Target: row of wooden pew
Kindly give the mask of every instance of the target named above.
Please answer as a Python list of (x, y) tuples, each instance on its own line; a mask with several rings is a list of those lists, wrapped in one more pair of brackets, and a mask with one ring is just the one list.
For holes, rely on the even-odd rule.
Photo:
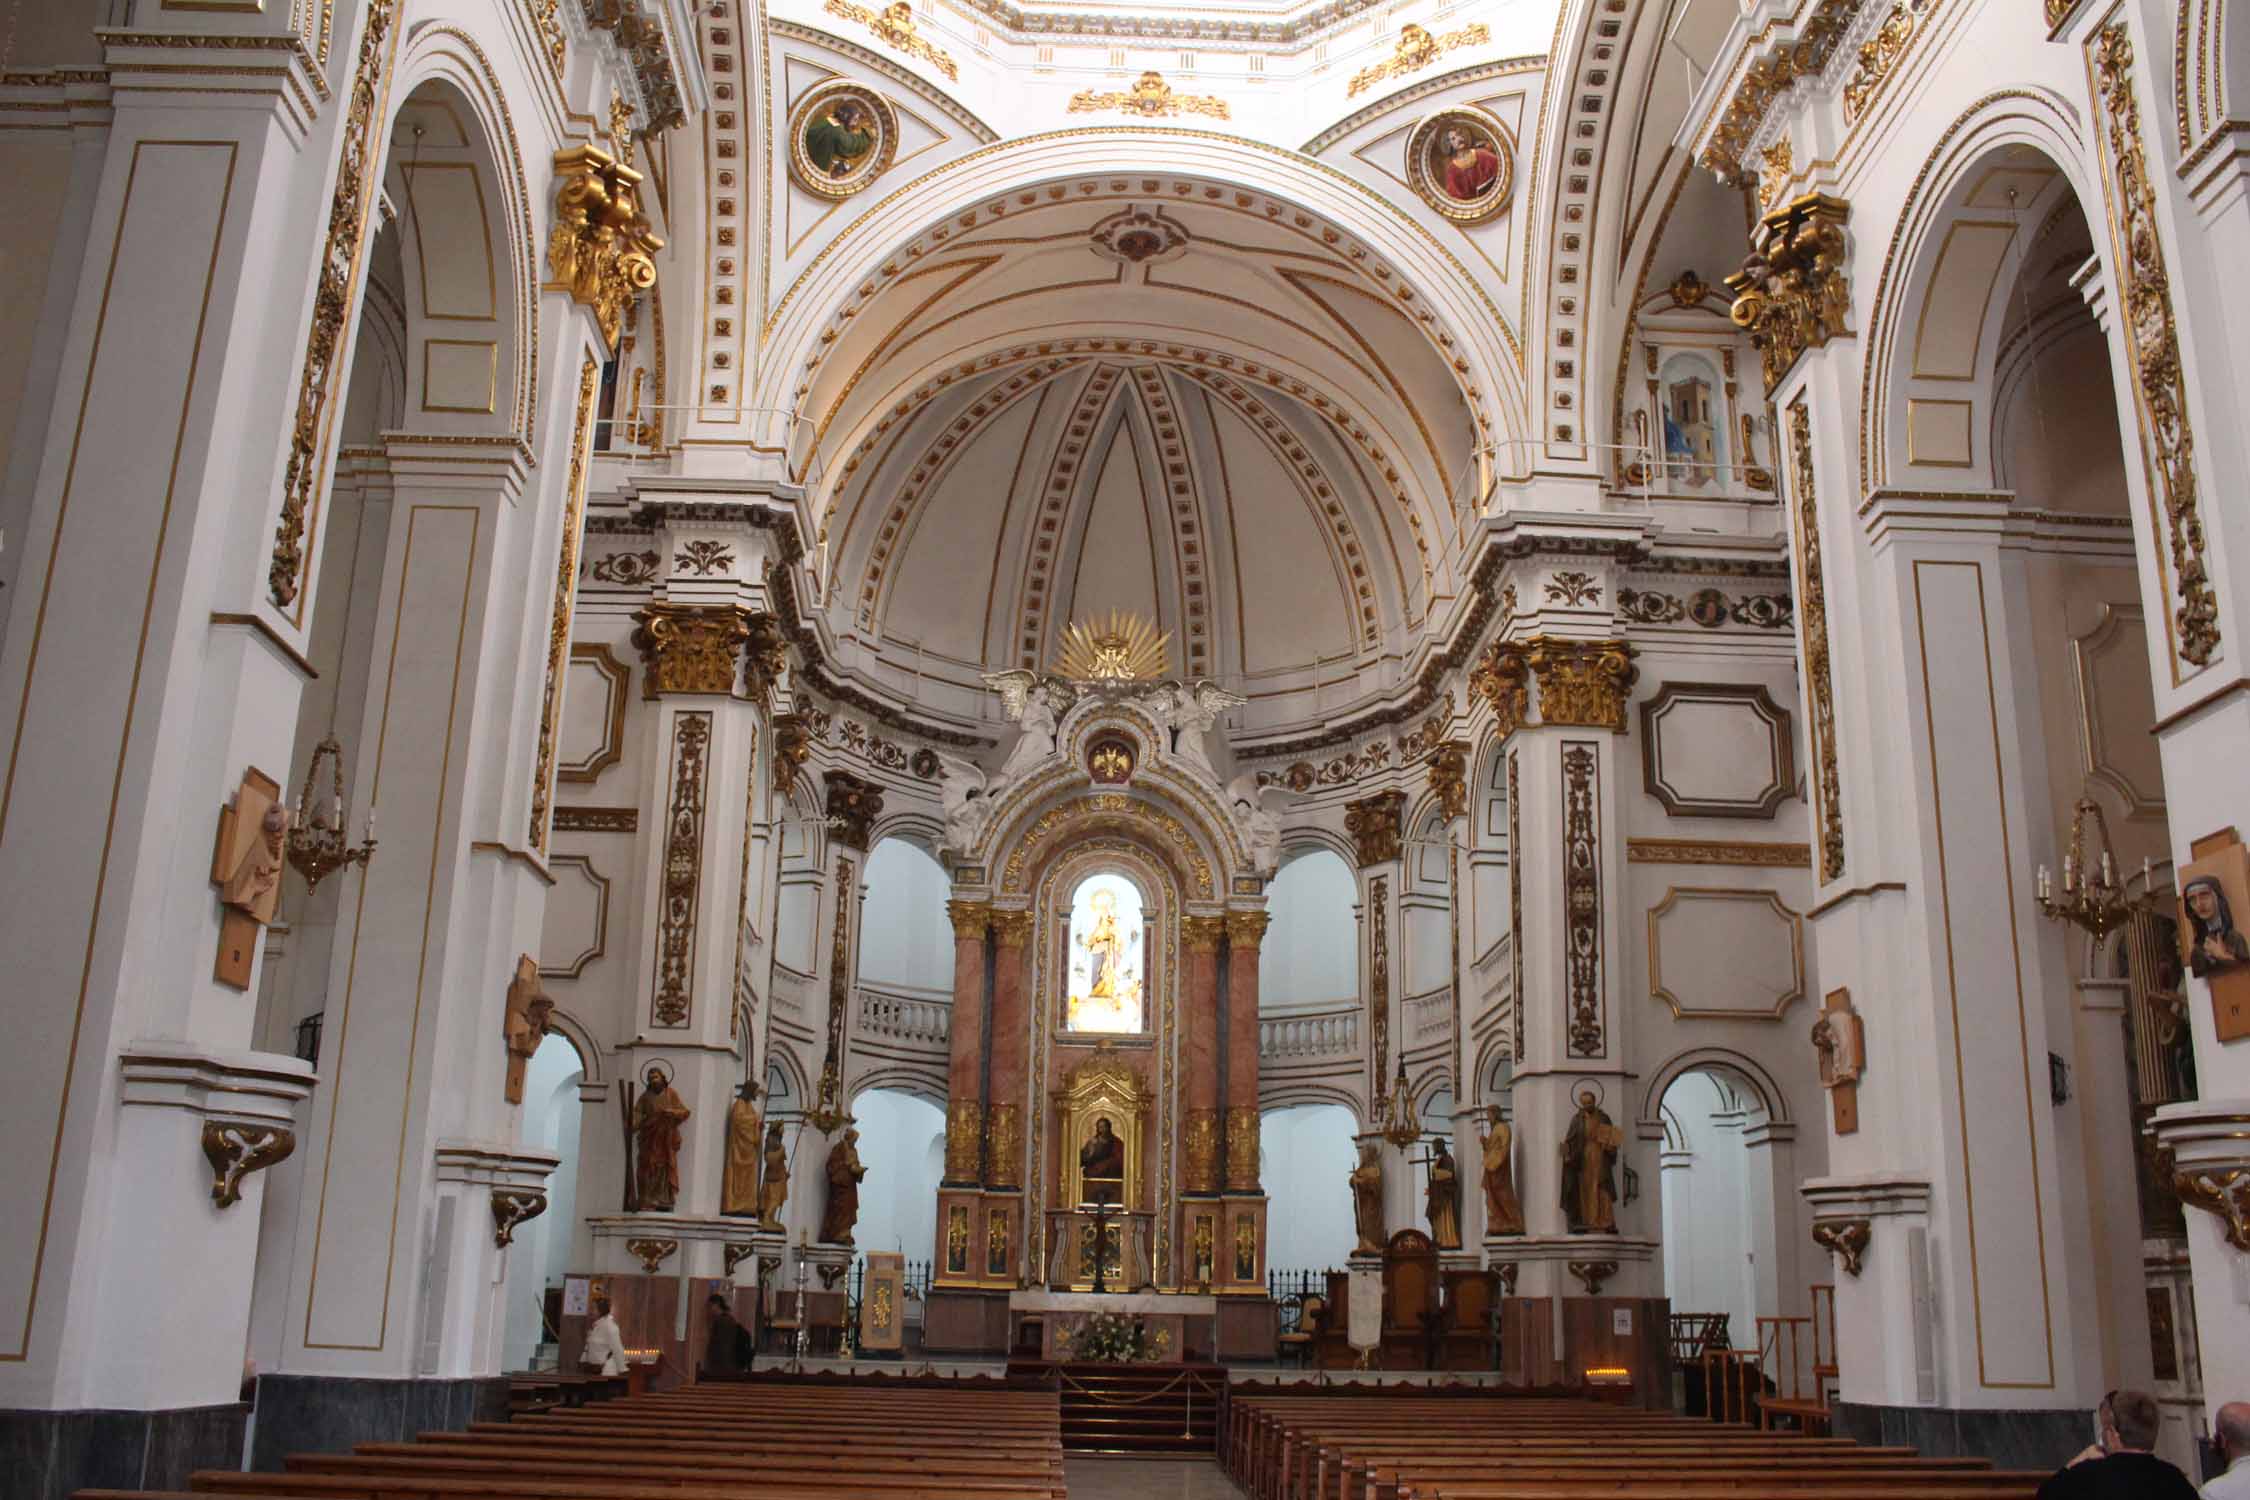
[(1221, 1462), (1253, 1500), (1563, 1500), (1589, 1496), (1689, 1500), (2030, 1500), (2045, 1474), (1995, 1471), (1983, 1458), (1920, 1458), (1914, 1450), (1726, 1426), (1563, 1395), (1346, 1391), (1232, 1396), (1221, 1440)]
[[(1059, 1500), (1065, 1496), (1058, 1403), (1054, 1392), (1006, 1385), (912, 1385), (902, 1380), (827, 1385), (755, 1380), (715, 1383), (475, 1425), (463, 1432), (431, 1432), (410, 1443), (362, 1443), (350, 1453), (292, 1455), (280, 1473), (198, 1472), (189, 1481), (195, 1500), (723, 1500)], [(112, 1491), (80, 1491), (75, 1500), (190, 1500)]]

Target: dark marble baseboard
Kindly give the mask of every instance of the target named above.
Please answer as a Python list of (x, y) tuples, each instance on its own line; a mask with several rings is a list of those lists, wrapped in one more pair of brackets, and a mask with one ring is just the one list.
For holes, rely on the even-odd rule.
[(241, 1465), (248, 1406), (237, 1403), (214, 1406), (152, 1411), (104, 1410), (0, 1410), (0, 1500), (61, 1500), (82, 1488), (185, 1490), (190, 1473), (206, 1468), (237, 1469)]
[(1967, 1456), (1988, 1458), (1998, 1469), (2058, 1469), (2095, 1438), (2091, 1409), (1964, 1409), (1882, 1406), (1838, 1400), (1833, 1409), (1832, 1432), (1867, 1444), (1911, 1446), (1926, 1456)]
[(258, 1378), (251, 1468), (277, 1472), (287, 1454), (305, 1452), (344, 1452), (360, 1442), (409, 1442), (424, 1432), (465, 1429), (472, 1422), (505, 1420), (508, 1412), (508, 1383), (504, 1376), (451, 1379), (398, 1380), (277, 1374)]

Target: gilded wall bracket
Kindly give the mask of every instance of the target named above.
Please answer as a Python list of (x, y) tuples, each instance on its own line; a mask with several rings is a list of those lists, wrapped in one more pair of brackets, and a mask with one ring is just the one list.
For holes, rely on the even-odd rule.
[(655, 286), (658, 273), (654, 255), (665, 243), (655, 235), (638, 199), (642, 174), (598, 147), (583, 144), (556, 154), (555, 222), (549, 241), (550, 289), (567, 291), (575, 302), (593, 309), (606, 347), (613, 350), (636, 297)]
[(1844, 200), (1816, 192), (1796, 198), (1763, 215), (1753, 236), (1753, 249), (1741, 268), (1723, 282), (1733, 297), (1730, 319), (1749, 334), (1761, 357), (1766, 394), (1771, 397), (1801, 355), (1836, 338), (1850, 336), (1845, 227), (1850, 207)]

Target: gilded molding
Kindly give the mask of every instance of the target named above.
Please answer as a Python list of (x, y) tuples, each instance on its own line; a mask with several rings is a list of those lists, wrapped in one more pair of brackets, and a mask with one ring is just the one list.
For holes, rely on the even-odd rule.
[(1487, 648), (1470, 674), (1469, 689), (1471, 695), (1485, 698), (1494, 711), (1496, 737), (1504, 739), (1529, 721), (1529, 667), (1526, 648), (1521, 642), (1495, 641)]
[(987, 1149), (985, 1186), (994, 1189), (1007, 1189), (1020, 1186), (1022, 1149), (1019, 1105), (993, 1104), (987, 1115), (985, 1127)]
[(1213, 96), (1177, 94), (1156, 69), (1142, 72), (1128, 91), (1083, 90), (1071, 96), (1067, 112), (1075, 114), (1118, 110), (1148, 118), (1158, 118), (1186, 113), (1226, 120), (1232, 117), (1226, 100)]
[(206, 1120), (202, 1132), (202, 1148), (213, 1174), (211, 1193), (214, 1204), (222, 1210), (240, 1201), (243, 1178), (283, 1160), (293, 1152), (296, 1142), (291, 1126)]
[(375, 133), (395, 44), (396, 0), (369, 0), (340, 138), (339, 163), (327, 223), (297, 399), (268, 580), (270, 599), (284, 610), (297, 601), (302, 587), (307, 526), (323, 477), (323, 451), (331, 399), (341, 378), (348, 326), (357, 311), (367, 224), (383, 154)]
[(652, 700), (666, 694), (727, 695), (733, 692), (737, 674), (737, 651), (750, 636), (750, 624), (743, 610), (730, 605), (704, 607), (653, 603), (632, 614), (636, 627), (630, 639), (644, 661), (643, 697)]
[(868, 850), (873, 826), (883, 811), (884, 793), (879, 785), (842, 770), (828, 770), (825, 776), (825, 811), (832, 837), (846, 846), (863, 851)]
[(1606, 1050), (1602, 997), (1601, 889), (1598, 802), (1598, 753), (1594, 744), (1570, 741), (1562, 748), (1565, 963), (1568, 1006), (1567, 1046), (1570, 1057), (1601, 1057)]
[(1270, 914), (1262, 910), (1238, 910), (1224, 913), (1224, 922), (1231, 946), (1236, 949), (1258, 949), (1262, 944), (1263, 937), (1270, 924)]
[(565, 806), (554, 809), (552, 821), (553, 832), (632, 834), (638, 832), (638, 809), (634, 807), (586, 806)]
[(1538, 682), (1540, 722), (1545, 725), (1599, 728), (1621, 734), (1626, 728), (1626, 704), (1639, 672), (1632, 662), (1637, 650), (1624, 640), (1583, 641), (1540, 636), (1527, 642), (1527, 662)]
[[(1025, 888), (1027, 863), (1060, 828), (1082, 820), (1094, 826), (1118, 826), (1116, 818), (1131, 818), (1159, 829), (1166, 852), (1177, 860), (1194, 896), (1207, 899), (1215, 895), (1213, 870), (1196, 838), (1179, 819), (1150, 802), (1116, 792), (1098, 792), (1049, 808), (1020, 836), (1002, 869), (1002, 889), (1018, 893)], [(1229, 840), (1223, 829), (1215, 832), (1216, 818), (1210, 823), (1197, 820), (1214, 848), (1225, 850)], [(1013, 806), (1002, 807), (995, 815), (996, 826), (1013, 816)], [(1011, 805), (1021, 793), (1032, 795), (1029, 783), (1009, 793)]]
[(951, 82), (958, 82), (958, 65), (950, 55), (918, 34), (910, 0), (895, 0), (880, 11), (845, 0), (826, 0), (825, 14), (858, 23), (868, 28), (878, 40), (896, 50), (926, 62)]
[(1872, 1224), (1870, 1218), (1857, 1218), (1816, 1220), (1810, 1232), (1816, 1243), (1837, 1256), (1849, 1276), (1856, 1278), (1861, 1274), (1863, 1257), (1871, 1239)]
[(1432, 751), (1427, 761), (1430, 786), (1445, 819), (1449, 821), (1465, 816), (1468, 806), (1467, 771), (1467, 744), (1463, 741), (1449, 741)]
[(495, 1248), (507, 1248), (512, 1242), (514, 1231), (522, 1224), (543, 1214), (549, 1205), (547, 1193), (537, 1189), (496, 1187), (491, 1190), (490, 1201), (495, 1227)]
[(552, 289), (567, 291), (575, 302), (594, 310), (606, 350), (614, 350), (636, 297), (656, 285), (657, 269), (654, 255), (665, 243), (653, 233), (637, 197), (642, 174), (599, 147), (580, 145), (556, 153), (553, 164), (559, 176), (555, 197), (555, 220), (547, 248)]
[(1826, 616), (1823, 560), (1808, 407), (1800, 398), (1787, 411), (1798, 564), (1798, 587), (1801, 599), (1802, 656), (1811, 708), (1811, 737), (1815, 751), (1821, 882), (1839, 879), (1844, 872), (1845, 842), (1836, 718), (1833, 699), (1831, 653)]
[(2177, 601), (2171, 619), (2173, 646), (2179, 658), (2198, 666), (2209, 665), (2221, 643), (2217, 604), (2208, 576), (2192, 433), (2167, 266), (2143, 142), (2139, 105), (2132, 79), (2133, 45), (2124, 22), (2104, 26), (2090, 52), (2095, 93), (2102, 108), (2104, 177), (2114, 252), (2125, 277), (2120, 302), (2147, 454), (2153, 460), (2155, 489), (2161, 493)]
[(1226, 924), (1224, 916), (1189, 914), (1180, 919), (1180, 934), (1183, 944), (1191, 953), (1215, 953)]
[(1817, 76), (1826, 66), (1860, 8), (1862, 0), (1824, 0), (1795, 37), (1780, 44), (1770, 55), (1752, 61), (1729, 99), (1717, 128), (1701, 156), (1702, 165), (1731, 186), (1745, 176), (1741, 159), (1775, 101), (1800, 79)]
[(1855, 64), (1842, 87), (1843, 114), (1847, 126), (1854, 124), (1879, 95), (1916, 38), (1939, 8), (1943, 0), (1896, 0), (1871, 38), (1860, 46)]
[(1749, 334), (1760, 353), (1766, 394), (1770, 397), (1805, 351), (1848, 335), (1849, 293), (1845, 270), (1847, 202), (1827, 195), (1812, 192), (1764, 214), (1753, 237), (1753, 248), (1741, 269), (1723, 279), (1733, 298), (1729, 318)]
[(1475, 23), (1437, 37), (1420, 25), (1408, 22), (1402, 29), (1391, 57), (1361, 70), (1352, 76), (1347, 88), (1347, 98), (1351, 98), (1388, 79), (1403, 77), (1428, 66), (1445, 54), (1466, 46), (1484, 45), (1490, 41), (1489, 29), (1482, 23)]
[[(859, 907), (855, 863), (839, 855), (835, 865), (831, 953), (827, 976), (829, 997), (826, 1043), (818, 1108), (828, 1110), (835, 1084), (840, 1082), (850, 998), (855, 977), (854, 916)], [(835, 1125), (824, 1125), (824, 1132), (834, 1131)]]
[(1218, 1159), (1221, 1126), (1219, 1112), (1212, 1108), (1195, 1108), (1185, 1112), (1182, 1125), (1183, 1191), (1192, 1194), (1214, 1194), (1220, 1190)]
[(1347, 803), (1345, 815), (1345, 828), (1354, 841), (1358, 864), (1362, 869), (1400, 859), (1402, 855), (1402, 826), (1406, 793), (1393, 789)]
[(954, 929), (957, 941), (973, 941), (981, 943), (993, 917), (990, 903), (951, 899), (947, 903), (947, 912)]
[(564, 675), (570, 651), (570, 637), (585, 507), (588, 458), (601, 366), (589, 356), (583, 362), (573, 432), (567, 494), (551, 618), (527, 838), (530, 848), (543, 853), (547, 850)]
[(1513, 1057), (1519, 1062), (1525, 1057), (1526, 1037), (1523, 952), (1524, 936), (1520, 828), (1519, 759), (1511, 752), (1507, 761), (1509, 903), (1511, 944), (1511, 994)]
[(1227, 1163), (1225, 1185), (1228, 1192), (1257, 1192), (1261, 1188), (1259, 1114), (1255, 1107), (1234, 1106), (1227, 1109), (1225, 1123)]
[(944, 1176), (946, 1181), (956, 1183), (976, 1183), (979, 1177), (979, 1150), (983, 1132), (983, 1112), (980, 1102), (962, 1099), (948, 1105)]
[[(647, 113), (649, 134), (670, 129), (687, 120), (680, 82), (660, 23), (641, 12), (641, 0), (580, 0), (585, 18), (590, 27), (611, 33), (631, 66)], [(692, 40), (683, 39), (685, 45), (693, 46)]]
[(676, 714), (664, 864), (661, 879), (653, 1011), (654, 1025), (671, 1029), (688, 1025), (690, 1013), (692, 964), (700, 893), (706, 799), (706, 769), (713, 714), (699, 711)]
[(1633, 838), (1627, 840), (1627, 859), (1629, 863), (1739, 866), (1761, 868), (1811, 868), (1812, 860), (1809, 844), (1778, 842), (1726, 842), (1689, 839)]

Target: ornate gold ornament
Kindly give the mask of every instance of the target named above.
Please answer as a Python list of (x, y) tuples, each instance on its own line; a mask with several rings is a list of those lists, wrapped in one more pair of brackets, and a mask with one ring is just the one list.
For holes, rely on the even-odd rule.
[(1113, 610), (1106, 619), (1088, 623), (1075, 620), (1066, 625), (1057, 659), (1057, 672), (1075, 681), (1135, 681), (1159, 678), (1167, 673), (1169, 632), (1159, 632), (1152, 620), (1123, 610)]
[(1686, 839), (1634, 838), (1626, 840), (1628, 863), (1740, 866), (1766, 868), (1810, 868), (1812, 862), (1809, 844), (1782, 842), (1729, 842)]
[(1816, 76), (1824, 69), (1863, 0), (1823, 0), (1796, 35), (1747, 67), (1700, 161), (1723, 182), (1733, 185), (1744, 179), (1741, 154), (1757, 134), (1766, 114), (1780, 95), (1800, 79)]
[(635, 629), (630, 639), (644, 660), (643, 697), (652, 700), (664, 694), (728, 695), (733, 692), (738, 672), (737, 653), (751, 633), (746, 613), (734, 606), (696, 606), (654, 603), (634, 612)]
[(1788, 137), (1781, 137), (1765, 150), (1762, 158), (1757, 193), (1760, 212), (1770, 210), (1780, 198), (1794, 172), (1793, 149)]
[(1462, 741), (1452, 741), (1440, 746), (1430, 754), (1428, 761), (1430, 785), (1444, 818), (1449, 821), (1464, 816), (1468, 808), (1467, 769), (1467, 744)]
[(1136, 766), (1135, 750), (1131, 741), (1121, 737), (1110, 737), (1096, 741), (1089, 749), (1086, 763), (1089, 774), (1098, 785), (1121, 785), (1129, 780)]
[(1527, 722), (1529, 703), (1529, 668), (1527, 648), (1520, 642), (1494, 641), (1481, 656), (1469, 679), (1470, 693), (1487, 699), (1494, 711), (1496, 737), (1504, 739)]
[(947, 902), (948, 915), (958, 940), (967, 940), (981, 943), (992, 917), (992, 909), (989, 903), (952, 899)]
[(592, 27), (610, 32), (634, 70), (636, 83), (648, 113), (647, 131), (653, 134), (684, 123), (686, 115), (678, 78), (661, 24), (642, 11), (643, 0), (582, 0), (585, 17)]
[(1626, 728), (1625, 706), (1639, 672), (1632, 662), (1637, 650), (1624, 640), (1583, 641), (1539, 636), (1526, 643), (1528, 667), (1538, 680), (1540, 717), (1543, 724), (1598, 728), (1621, 734)]
[(1354, 840), (1359, 867), (1364, 868), (1400, 859), (1402, 852), (1402, 827), (1405, 793), (1395, 789), (1374, 794), (1346, 804), (1345, 828)]
[(1861, 1273), (1863, 1256), (1871, 1240), (1871, 1220), (1864, 1218), (1816, 1220), (1810, 1232), (1815, 1242), (1838, 1257), (1846, 1273), (1856, 1279)]
[(1227, 1156), (1226, 1189), (1231, 1192), (1254, 1192), (1260, 1189), (1260, 1149), (1259, 1116), (1256, 1107), (1233, 1106), (1226, 1111), (1226, 1144)]
[(570, 635), (583, 527), (588, 459), (601, 365), (588, 356), (583, 362), (573, 432), (570, 469), (566, 484), (567, 497), (552, 609), (527, 838), (530, 848), (543, 854), (547, 848), (564, 670), (570, 649)]
[(823, 199), (840, 200), (861, 192), (894, 163), (901, 133), (896, 112), (887, 98), (874, 89), (851, 79), (832, 79), (807, 91), (790, 113), (788, 125), (788, 159), (791, 178), (799, 187)]
[(1426, 67), (1445, 54), (1466, 46), (1487, 44), (1490, 39), (1489, 29), (1482, 23), (1476, 23), (1437, 37), (1420, 25), (1408, 23), (1402, 27), (1392, 57), (1363, 69), (1351, 77), (1346, 97), (1354, 97), (1386, 79), (1401, 77)]
[(393, 50), (397, 0), (369, 0), (340, 136), (339, 163), (321, 256), (268, 577), (269, 594), (275, 605), (286, 609), (298, 599), (306, 556), (304, 548), (309, 513), (324, 477), (323, 449), (330, 399), (340, 378), (346, 330), (359, 308), (360, 273), (368, 213), (374, 202), (382, 152), (374, 134)]
[(202, 1132), (202, 1150), (213, 1171), (212, 1198), (218, 1209), (226, 1209), (240, 1200), (242, 1180), (251, 1174), (286, 1159), (294, 1151), (295, 1139), (292, 1127), (276, 1124), (255, 1124), (206, 1119)]
[(1913, 41), (1940, 7), (1941, 0), (1896, 0), (1871, 38), (1860, 46), (1854, 68), (1845, 80), (1842, 91), (1844, 120), (1848, 126), (1855, 122), (1876, 98)]
[(962, 1100), (948, 1105), (944, 1176), (947, 1182), (974, 1184), (979, 1180), (979, 1150), (983, 1129), (982, 1107), (976, 1101)]
[(1511, 943), (1512, 1013), (1512, 1056), (1520, 1064), (1525, 1055), (1526, 1037), (1523, 966), (1524, 931), (1522, 889), (1522, 861), (1516, 852), (1521, 849), (1518, 756), (1510, 752), (1507, 764), (1509, 902)]
[(1262, 910), (1237, 910), (1224, 913), (1224, 922), (1231, 946), (1236, 949), (1258, 949), (1262, 944), (1263, 937), (1270, 924), (1270, 914)]
[(1614, 1260), (1573, 1260), (1566, 1263), (1567, 1272), (1586, 1286), (1588, 1296), (1599, 1296), (1601, 1287), (1608, 1279), (1616, 1275), (1620, 1264)]
[(810, 729), (800, 714), (791, 713), (777, 716), (774, 721), (774, 742), (773, 777), (776, 790), (786, 797), (793, 790), (799, 770), (809, 758), (812, 739)]
[(691, 971), (698, 912), (706, 803), (706, 770), (713, 715), (708, 712), (681, 712), (675, 716), (671, 792), (666, 817), (666, 849), (660, 887), (653, 1005), (654, 1023), (667, 1028), (688, 1025), (691, 995)]
[(863, 851), (869, 847), (873, 825), (883, 811), (884, 793), (878, 785), (841, 770), (831, 770), (826, 773), (826, 815), (833, 838), (846, 846)]
[(2236, 1166), (2192, 1169), (2175, 1169), (2172, 1175), (2173, 1190), (2183, 1203), (2219, 1217), (2226, 1241), (2237, 1250), (2250, 1252), (2250, 1171)]
[(1125, 265), (1162, 264), (1176, 259), (1187, 252), (1191, 237), (1185, 227), (1161, 210), (1131, 205), (1097, 222), (1089, 234), (1090, 248), (1098, 257)]
[(1496, 117), (1474, 106), (1461, 105), (1443, 109), (1420, 122), (1409, 136), (1405, 150), (1409, 186), (1431, 208), (1447, 219), (1463, 224), (1483, 223), (1499, 215), (1512, 199), (1515, 171), (1512, 139)]
[(1022, 1146), (1020, 1107), (1014, 1104), (1002, 1103), (991, 1106), (986, 1122), (987, 1159), (984, 1186), (994, 1189), (1009, 1189), (1020, 1185)]
[(1839, 754), (1831, 675), (1831, 654), (1826, 617), (1823, 560), (1808, 407), (1801, 398), (1791, 404), (1787, 413), (1801, 604), (1802, 652), (1811, 703), (1811, 736), (1815, 751), (1819, 815), (1820, 879), (1824, 883), (1840, 878), (1844, 871), (1845, 839), (1841, 797)]
[(778, 616), (767, 611), (749, 614), (744, 660), (747, 684), (751, 695), (763, 699), (769, 696), (782, 679), (788, 667), (788, 639), (786, 630)]
[(1201, 1108), (1187, 1111), (1183, 1123), (1182, 1145), (1184, 1158), (1183, 1191), (1192, 1194), (1215, 1194), (1219, 1189), (1218, 1155), (1220, 1140), (1220, 1119), (1217, 1109)]
[(1802, 353), (1849, 334), (1844, 225), (1850, 209), (1845, 200), (1811, 192), (1763, 215), (1753, 238), (1753, 248), (1742, 268), (1724, 279), (1733, 295), (1730, 319), (1747, 332), (1760, 352), (1766, 393), (1770, 398)]
[(643, 175), (596, 146), (581, 145), (556, 153), (553, 163), (559, 176), (555, 201), (555, 223), (549, 239), (548, 256), (552, 290), (566, 291), (576, 303), (594, 309), (606, 350), (614, 350), (635, 298), (656, 284), (657, 270), (654, 254), (665, 242), (653, 234), (637, 195)]
[(1563, 841), (1566, 979), (1568, 990), (1568, 1053), (1574, 1057), (1600, 1057), (1605, 1050), (1601, 987), (1601, 890), (1598, 827), (1598, 756), (1595, 746), (1581, 741), (1565, 744), (1562, 756), (1563, 796)]
[(1368, 1023), (1375, 1081), (1371, 1115), (1381, 1115), (1389, 1063), (1388, 876), (1377, 876), (1369, 882), (1367, 905), (1369, 966), (1367, 982)]
[(1158, 841), (1179, 863), (1196, 898), (1211, 898), (1214, 894), (1214, 876), (1194, 834), (1177, 818), (1152, 803), (1114, 791), (1099, 791), (1047, 809), (1020, 838), (1002, 868), (1001, 888), (1008, 892), (1024, 891), (1027, 868), (1049, 838), (1070, 824), (1085, 822), (1095, 826), (1122, 827), (1128, 819), (1152, 826), (1162, 836)]
[(1008, 909), (996, 908), (992, 911), (991, 920), (997, 944), (1003, 947), (1021, 948), (1028, 945), (1035, 925), (1034, 913), (1027, 909)]
[(2217, 603), (2207, 572), (2194, 448), (2166, 261), (2141, 134), (2139, 107), (2132, 80), (2133, 46), (2125, 24), (2118, 22), (2103, 28), (2093, 49), (2092, 66), (2103, 115), (2104, 171), (2115, 260), (2125, 279), (2119, 296), (2145, 441), (2168, 528), (2169, 558), (2177, 600), (2172, 619), (2177, 655), (2196, 666), (2209, 665), (2221, 643)]
[(1072, 96), (1067, 111), (1074, 114), (1119, 110), (1147, 118), (1158, 118), (1188, 113), (1224, 120), (1232, 117), (1226, 100), (1213, 96), (1176, 94), (1157, 69), (1142, 73), (1128, 91), (1084, 90)]
[(1180, 924), (1181, 941), (1192, 952), (1215, 953), (1221, 936), (1225, 929), (1225, 918), (1221, 915), (1203, 915), (1191, 914), (1182, 917)]
[(495, 1248), (506, 1248), (512, 1243), (513, 1233), (522, 1224), (543, 1214), (549, 1205), (546, 1192), (535, 1189), (507, 1188), (495, 1187), (490, 1194), (490, 1203), (495, 1226)]
[(868, 1318), (871, 1330), (887, 1335), (893, 1327), (896, 1313), (892, 1279), (885, 1277), (876, 1280), (868, 1298)]
[(679, 1240), (670, 1238), (635, 1238), (626, 1240), (625, 1249), (643, 1264), (645, 1274), (653, 1276), (664, 1262), (678, 1252)]
[(910, 0), (897, 0), (880, 11), (845, 0), (826, 0), (825, 14), (862, 24), (889, 47), (926, 62), (950, 81), (958, 81), (958, 66), (951, 56), (918, 34)]

